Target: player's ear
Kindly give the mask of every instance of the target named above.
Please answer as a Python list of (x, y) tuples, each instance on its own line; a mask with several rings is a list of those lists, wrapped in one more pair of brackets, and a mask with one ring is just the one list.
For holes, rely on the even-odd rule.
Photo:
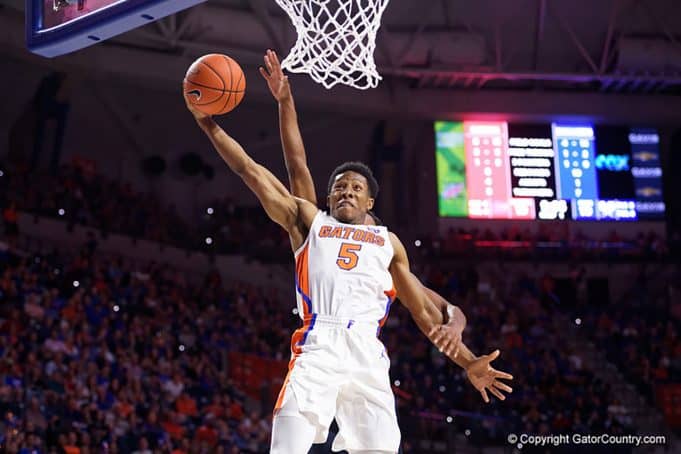
[(374, 198), (369, 198), (367, 202), (367, 210), (371, 210), (373, 208), (375, 200)]
[(327, 196), (326, 200), (327, 202), (327, 208), (331, 209), (330, 197), (332, 196), (328, 195)]

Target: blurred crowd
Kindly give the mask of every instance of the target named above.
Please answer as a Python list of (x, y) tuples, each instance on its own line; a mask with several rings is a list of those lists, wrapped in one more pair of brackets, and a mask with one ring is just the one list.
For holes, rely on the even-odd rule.
[[(205, 208), (191, 222), (179, 215), (176, 205), (167, 206), (157, 197), (150, 193), (140, 193), (134, 190), (130, 184), (98, 174), (83, 161), (77, 161), (62, 165), (56, 174), (18, 164), (3, 168), (3, 174), (0, 180), (0, 202), (6, 214), (16, 216), (18, 211), (54, 218), (62, 219), (71, 225), (80, 225), (98, 229), (105, 235), (111, 233), (123, 234), (138, 239), (144, 239), (189, 250), (201, 250), (213, 253), (233, 254), (238, 253), (274, 261), (283, 262), (290, 259), (290, 245), (284, 231), (268, 219), (261, 208), (240, 206), (229, 199), (218, 199)], [(245, 242), (239, 240), (257, 228), (261, 240)]]
[[(270, 290), (233, 282), (223, 283), (216, 272), (194, 279), (159, 265), (140, 266), (98, 254), (91, 243), (75, 254), (50, 253), (16, 254), (6, 250), (0, 257), (0, 443), (7, 452), (27, 452), (19, 448), (35, 448), (37, 452), (80, 453), (95, 452), (254, 453), (267, 452), (273, 402), (267, 398), (254, 401), (230, 378), (228, 352), (252, 353), (265, 358), (288, 359), (290, 335), (300, 322), (292, 312), (293, 299)], [(629, 433), (634, 430), (630, 412), (613, 394), (610, 383), (601, 382), (584, 366), (580, 352), (566, 345), (554, 314), (561, 306), (546, 275), (531, 276), (500, 265), (482, 270), (472, 266), (444, 271), (432, 264), (418, 271), (425, 283), (462, 307), (469, 320), (464, 339), (477, 355), (500, 349), (502, 353), (494, 367), (514, 374), (514, 393), (504, 402), (484, 404), (459, 367), (445, 360), (424, 338), (401, 306), (394, 309), (381, 336), (391, 357), (391, 374), (402, 428), (404, 452), (437, 452), (430, 443), (446, 443), (454, 435), (464, 435), (477, 445), (504, 442), (508, 433)], [(638, 342), (664, 351), (675, 339), (663, 321), (658, 343)], [(610, 314), (617, 326), (625, 326), (628, 319), (623, 311)]]
[(60, 218), (71, 224), (76, 224), (96, 228), (105, 233), (121, 233), (136, 238), (143, 238), (163, 243), (190, 246), (191, 228), (178, 214), (174, 206), (165, 207), (154, 195), (136, 193), (129, 184), (99, 175), (83, 166), (69, 164), (61, 166), (58, 173), (54, 174), (39, 170), (30, 171), (28, 167), (19, 164), (5, 168), (1, 183), (5, 200), (3, 206), (14, 205), (18, 210), (47, 217)]
[(612, 306), (590, 305), (580, 305), (574, 311), (583, 318), (585, 330), (595, 342), (597, 346), (606, 352), (608, 360), (617, 365), (629, 382), (635, 384), (638, 391), (651, 402), (655, 402), (655, 387), (660, 384), (681, 383), (681, 271), (678, 267), (668, 270), (652, 265), (640, 267), (636, 280), (630, 283), (631, 289), (625, 293), (621, 300)]
[(236, 283), (224, 287), (215, 272), (192, 284), (183, 274), (160, 266), (136, 267), (120, 259), (102, 259), (90, 248), (72, 256), (53, 253), (22, 256), (6, 251), (1, 254), (0, 305), (0, 444), (3, 452), (109, 453), (189, 452), (265, 453), (269, 442), (271, 404), (248, 406), (246, 397), (229, 378), (227, 354), (230, 350), (286, 359), (289, 337), (297, 322), (289, 310), (285, 310), (273, 293)]

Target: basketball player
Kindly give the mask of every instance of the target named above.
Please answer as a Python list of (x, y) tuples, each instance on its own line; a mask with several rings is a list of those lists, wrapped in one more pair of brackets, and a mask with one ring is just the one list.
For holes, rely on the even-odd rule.
[[(477, 358), (463, 343), (461, 338), (466, 322), (463, 312), (434, 291), (422, 286), (431, 306), (442, 313), (445, 323), (434, 328), (429, 334), (431, 341), (454, 362), (466, 370), (470, 381), (479, 392), (485, 402), (489, 402), (487, 390), (501, 400), (506, 400), (501, 391), (512, 392), (511, 388), (496, 379), (501, 378), (512, 379), (512, 375), (492, 369), (488, 363), (499, 355), (499, 351)], [(286, 167), (292, 194), (316, 204), (316, 193), (313, 180), (307, 164), (305, 149), (298, 125), (295, 106), (288, 79), (284, 74), (275, 51), (268, 50), (264, 58), (266, 70), (261, 67), (259, 71), (266, 81), (273, 96), (278, 103), (280, 122), (280, 132)], [(370, 211), (364, 222), (368, 225), (381, 225), (380, 220)]]
[(388, 375), (389, 360), (376, 334), (384, 322), (391, 302), (398, 294), (422, 332), (427, 334), (444, 321), (441, 312), (429, 310), (428, 301), (410, 271), (406, 252), (398, 237), (383, 227), (362, 226), (368, 211), (373, 207), (378, 185), (366, 167), (351, 163), (342, 164), (332, 174), (329, 181), (328, 203), (330, 214), (321, 211), (310, 202), (293, 196), (272, 173), (249, 157), (244, 149), (209, 117), (194, 109), (185, 97), (189, 109), (224, 161), (257, 196), (269, 217), (288, 231), (296, 261), (296, 282), (299, 310), (303, 314), (304, 324), (292, 337), (292, 356), (288, 374), (276, 405), (271, 452), (277, 454), (305, 454), (314, 441), (324, 441), (331, 420), (336, 417), (340, 429), (332, 449), (360, 453), (396, 453), (399, 445), (400, 437)]

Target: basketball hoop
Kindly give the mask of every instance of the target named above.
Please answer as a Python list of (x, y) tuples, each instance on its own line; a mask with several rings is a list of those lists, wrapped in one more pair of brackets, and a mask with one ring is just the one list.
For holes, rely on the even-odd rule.
[(289, 71), (299, 73), (308, 73), (313, 79), (328, 89), (339, 83), (362, 89), (374, 88), (382, 78), (377, 71), (373, 55), (376, 44), (376, 35), (380, 26), (381, 16), (390, 0), (275, 0), (290, 17), (297, 32), (296, 43), (282, 63), (282, 67)]

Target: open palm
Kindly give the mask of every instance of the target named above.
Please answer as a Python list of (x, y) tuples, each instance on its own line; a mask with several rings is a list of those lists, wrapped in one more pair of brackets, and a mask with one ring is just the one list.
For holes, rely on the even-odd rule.
[(284, 75), (278, 57), (274, 51), (268, 49), (264, 57), (264, 60), (266, 69), (262, 67), (259, 68), (260, 73), (266, 81), (273, 96), (279, 103), (286, 99), (291, 95), (288, 77)]
[(511, 393), (513, 389), (498, 379), (506, 379), (510, 380), (514, 377), (507, 373), (499, 371), (491, 367), (490, 363), (500, 355), (499, 350), (495, 350), (493, 353), (481, 356), (470, 364), (466, 369), (467, 375), (471, 383), (480, 393), (484, 401), (488, 404), (489, 398), (486, 391), (488, 391), (501, 400), (505, 400), (505, 396), (501, 391)]

